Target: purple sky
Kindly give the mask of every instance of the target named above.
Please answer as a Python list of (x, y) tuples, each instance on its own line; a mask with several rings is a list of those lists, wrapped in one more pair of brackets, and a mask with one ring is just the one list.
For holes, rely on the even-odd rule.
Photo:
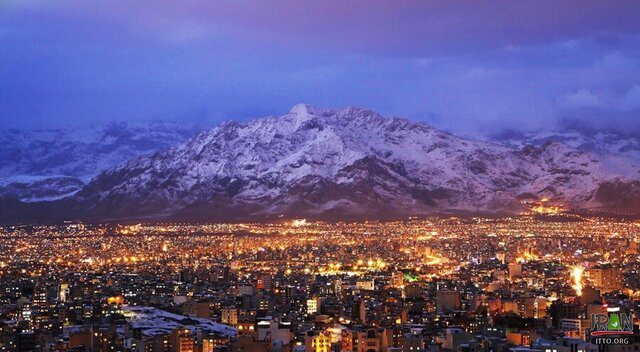
[(292, 105), (302, 102), (325, 108), (353, 105), (371, 108), (386, 115), (395, 115), (425, 121), (437, 127), (466, 134), (491, 133), (506, 129), (557, 129), (572, 125), (640, 131), (640, 1), (512, 1), (435, 1), (259, 0), (148, 0), (130, 1), (114, 0), (76, 1), (0, 0), (0, 128), (62, 127), (117, 121), (173, 120), (211, 125), (223, 120), (249, 118), (286, 112)]

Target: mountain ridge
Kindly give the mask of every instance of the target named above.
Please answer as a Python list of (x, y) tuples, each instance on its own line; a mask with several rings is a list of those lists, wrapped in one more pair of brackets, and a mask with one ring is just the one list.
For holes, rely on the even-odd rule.
[[(241, 123), (234, 121), (225, 122), (167, 150), (139, 156), (100, 173), (74, 195), (62, 200), (69, 211), (67, 215), (93, 219), (146, 218), (220, 220), (231, 219), (257, 219), (285, 217), (372, 218), (414, 216), (442, 213), (513, 214), (527, 209), (521, 200), (546, 198), (569, 209), (607, 210), (632, 208), (640, 197), (638, 178), (612, 173), (595, 154), (552, 140), (518, 146), (462, 138), (436, 129), (426, 124), (396, 117), (387, 118), (367, 109), (350, 107), (325, 111), (300, 103), (283, 116), (272, 116)], [(46, 213), (47, 202), (32, 207)]]
[(3, 146), (0, 150), (0, 195), (11, 196), (27, 202), (60, 199), (75, 193), (100, 172), (119, 164), (133, 157), (158, 150), (162, 150), (184, 142), (201, 129), (196, 127), (164, 122), (152, 122), (147, 124), (119, 123), (114, 122), (97, 127), (24, 130), (14, 129), (0, 130), (0, 142)]

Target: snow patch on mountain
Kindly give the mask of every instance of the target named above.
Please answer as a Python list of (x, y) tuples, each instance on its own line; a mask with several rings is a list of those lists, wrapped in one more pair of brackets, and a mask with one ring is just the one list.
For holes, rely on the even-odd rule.
[(443, 210), (474, 212), (516, 211), (521, 208), (517, 199), (524, 194), (555, 199), (571, 207), (595, 207), (599, 204), (594, 196), (601, 182), (615, 176), (593, 153), (577, 149), (569, 143), (548, 139), (541, 143), (499, 143), (460, 138), (423, 124), (400, 118), (386, 118), (370, 110), (351, 107), (334, 110), (320, 110), (300, 103), (284, 115), (257, 119), (246, 123), (228, 122), (199, 135), (182, 145), (163, 152), (137, 158), (100, 174), (79, 193), (77, 197), (92, 204), (109, 204), (112, 211), (143, 209), (147, 212), (169, 213), (211, 209), (211, 212), (232, 211), (239, 215), (320, 214), (328, 212), (373, 214), (380, 213), (419, 214)]
[[(396, 117), (384, 117), (370, 110), (352, 107), (324, 110), (299, 103), (284, 115), (261, 118), (246, 122), (228, 121), (170, 148), (172, 131), (149, 132), (151, 140), (163, 140), (168, 148), (136, 148), (135, 137), (120, 139), (111, 135), (104, 139), (107, 146), (125, 146), (125, 150), (135, 149), (130, 159), (107, 168), (63, 201), (69, 214), (95, 219), (166, 217), (181, 219), (217, 220), (306, 216), (341, 218), (352, 216), (374, 218), (433, 214), (438, 212), (489, 213), (516, 213), (525, 209), (521, 200), (547, 198), (554, 203), (573, 209), (631, 209), (640, 203), (638, 142), (634, 137), (609, 134), (582, 135), (576, 132), (531, 134), (493, 140), (477, 140), (458, 137), (425, 124)], [(60, 175), (59, 169), (75, 170), (77, 155), (71, 163), (58, 163), (47, 171), (52, 175)], [(31, 209), (34, 214), (51, 214), (44, 204)], [(127, 153), (113, 152), (113, 147), (105, 147), (106, 154), (116, 158)], [(15, 174), (34, 175), (13, 165)], [(6, 201), (7, 206), (16, 207), (16, 202)], [(39, 199), (29, 195), (20, 199)]]
[(23, 202), (29, 202), (50, 201), (72, 196), (82, 188), (86, 184), (75, 178), (61, 175), (49, 176), (41, 176), (20, 175), (10, 177), (0, 178), (0, 195), (17, 199)]
[(573, 130), (574, 131), (554, 132), (535, 132), (523, 133), (496, 139), (497, 142), (513, 147), (522, 147), (526, 145), (534, 145), (538, 146), (550, 141), (555, 142), (560, 142), (578, 150), (592, 154), (600, 160), (605, 170), (609, 173), (635, 179), (640, 176), (640, 135), (634, 134), (624, 134), (613, 131), (609, 131), (594, 133), (585, 133)]
[[(184, 142), (200, 131), (198, 128), (170, 123), (155, 122), (147, 124), (111, 123), (101, 127), (72, 129), (0, 130), (0, 196), (16, 197), (23, 201), (32, 201), (51, 200), (72, 195), (93, 177), (99, 173), (134, 157), (169, 148)], [(65, 184), (60, 183), (64, 178)]]

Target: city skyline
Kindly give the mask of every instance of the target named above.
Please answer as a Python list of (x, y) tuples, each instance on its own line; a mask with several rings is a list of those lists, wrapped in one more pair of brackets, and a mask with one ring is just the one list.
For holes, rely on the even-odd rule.
[(0, 0), (0, 352), (640, 352), (640, 1), (498, 0), (489, 1), (411, 0), (93, 0)]
[(480, 218), (436, 217), (398, 221), (318, 222), (299, 219), (268, 223), (202, 224), (173, 223), (28, 225), (0, 227), (0, 250), (14, 253), (9, 261), (0, 261), (0, 302), (18, 302), (1, 306), (0, 348), (7, 351), (40, 350), (67, 351), (250, 351), (344, 352), (367, 351), (515, 351), (525, 348), (531, 352), (568, 348), (596, 351), (604, 344), (609, 351), (623, 351), (638, 345), (635, 312), (640, 292), (638, 273), (638, 222), (554, 213), (542, 215), (533, 212), (510, 218)]

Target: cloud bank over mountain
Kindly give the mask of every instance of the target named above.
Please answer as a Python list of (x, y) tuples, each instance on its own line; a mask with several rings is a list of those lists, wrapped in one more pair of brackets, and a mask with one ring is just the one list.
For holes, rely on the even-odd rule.
[(405, 1), (326, 1), (322, 2), (279, 0), (267, 3), (259, 1), (105, 1), (93, 6), (78, 6), (74, 1), (12, 0), (0, 3), (0, 87), (1, 125), (5, 127), (37, 126), (70, 127), (114, 120), (170, 120), (210, 126), (229, 119), (244, 119), (286, 113), (285, 107), (303, 101), (322, 107), (363, 105), (387, 115), (397, 115), (427, 122), (439, 128), (469, 135), (498, 132), (506, 128), (525, 130), (557, 130), (572, 120), (583, 126), (622, 130), (639, 129), (640, 25), (635, 15), (640, 12), (638, 1), (589, 1), (578, 4), (569, 1), (493, 2)]

